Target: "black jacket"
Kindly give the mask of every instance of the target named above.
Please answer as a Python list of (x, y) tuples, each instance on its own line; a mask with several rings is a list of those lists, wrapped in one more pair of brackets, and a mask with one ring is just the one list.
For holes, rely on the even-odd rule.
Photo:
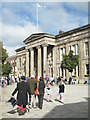
[(40, 81), (39, 84), (39, 89), (38, 87), (39, 93), (40, 94), (44, 94), (45, 83), (42, 81)]
[(60, 83), (59, 88), (59, 93), (63, 93), (62, 92), (64, 93), (64, 87), (65, 89), (64, 84), (61, 85)]
[(14, 95), (18, 90), (17, 97), (17, 104), (20, 105), (27, 105), (28, 103), (28, 94), (29, 92), (29, 97), (31, 100), (31, 94), (29, 86), (26, 82), (23, 81), (18, 83), (16, 88), (12, 94), (13, 97)]

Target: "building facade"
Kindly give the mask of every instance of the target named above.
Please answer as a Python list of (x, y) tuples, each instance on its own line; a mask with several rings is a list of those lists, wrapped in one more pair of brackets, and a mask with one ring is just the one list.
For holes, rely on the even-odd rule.
[(8, 76), (12, 79), (17, 78), (17, 73), (16, 75), (17, 71), (16, 60), (16, 56), (11, 56), (6, 59), (4, 64), (8, 62), (9, 62), (12, 68), (11, 74)]
[(77, 68), (73, 70), (72, 77), (76, 80), (80, 82), (85, 82), (83, 81), (88, 80), (90, 68), (89, 67), (89, 50), (90, 48), (89, 43), (90, 35), (89, 37), (90, 28), (90, 24), (83, 26), (70, 31), (64, 32), (59, 31), (59, 35), (53, 35), (45, 33), (39, 33), (30, 35), (28, 38), (23, 41), (25, 44), (25, 46), (16, 50), (17, 62), (17, 77), (21, 77), (19, 76), (24, 75), (27, 77), (29, 77), (33, 74), (36, 76), (41, 76), (45, 77), (47, 75), (51, 76), (56, 78), (60, 76), (61, 77), (64, 79), (67, 78), (67, 79), (69, 78), (71, 73), (70, 74), (68, 70), (61, 69), (61, 63), (63, 59), (62, 55), (65, 54), (69, 54), (69, 51), (73, 49), (74, 55), (79, 55), (79, 66), (75, 67)]

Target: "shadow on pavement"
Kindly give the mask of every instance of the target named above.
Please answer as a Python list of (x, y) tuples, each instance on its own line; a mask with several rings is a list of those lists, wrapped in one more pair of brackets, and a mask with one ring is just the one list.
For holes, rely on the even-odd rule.
[(17, 109), (18, 108), (14, 109), (6, 113), (14, 114), (17, 113)]
[[(60, 102), (60, 105), (59, 105), (52, 109), (49, 113), (44, 116), (45, 117), (40, 120), (43, 120), (45, 118), (88, 118), (88, 101), (84, 102), (74, 103), (61, 105), (61, 104)], [(58, 102), (57, 98), (56, 101)]]

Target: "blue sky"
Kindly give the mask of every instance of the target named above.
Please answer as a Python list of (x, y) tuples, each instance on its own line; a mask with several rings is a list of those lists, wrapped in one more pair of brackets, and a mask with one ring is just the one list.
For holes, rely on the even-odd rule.
[[(16, 49), (25, 45), (24, 44), (23, 41), (30, 35), (34, 33), (36, 33), (36, 21), (37, 23), (36, 16), (36, 3), (34, 2), (25, 2), (27, 3), (21, 2), (6, 2), (2, 3), (2, 13), (0, 8), (0, 18), (2, 17), (2, 20), (0, 19), (0, 26), (2, 23), (2, 39), (0, 35), (0, 38), (3, 42), (4, 47), (6, 48), (9, 55), (10, 56), (15, 55), (15, 49)], [(56, 35), (58, 34), (60, 29), (64, 31), (68, 31), (82, 26), (88, 24), (88, 2), (40, 2), (40, 4), (46, 6), (45, 8), (39, 8), (38, 14), (39, 16), (39, 32), (42, 32)]]

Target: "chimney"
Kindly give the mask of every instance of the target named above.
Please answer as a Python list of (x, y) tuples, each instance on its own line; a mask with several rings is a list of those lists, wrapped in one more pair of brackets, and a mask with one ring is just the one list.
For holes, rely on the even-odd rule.
[(65, 32), (61, 30), (60, 31), (59, 29), (59, 34), (61, 34)]

